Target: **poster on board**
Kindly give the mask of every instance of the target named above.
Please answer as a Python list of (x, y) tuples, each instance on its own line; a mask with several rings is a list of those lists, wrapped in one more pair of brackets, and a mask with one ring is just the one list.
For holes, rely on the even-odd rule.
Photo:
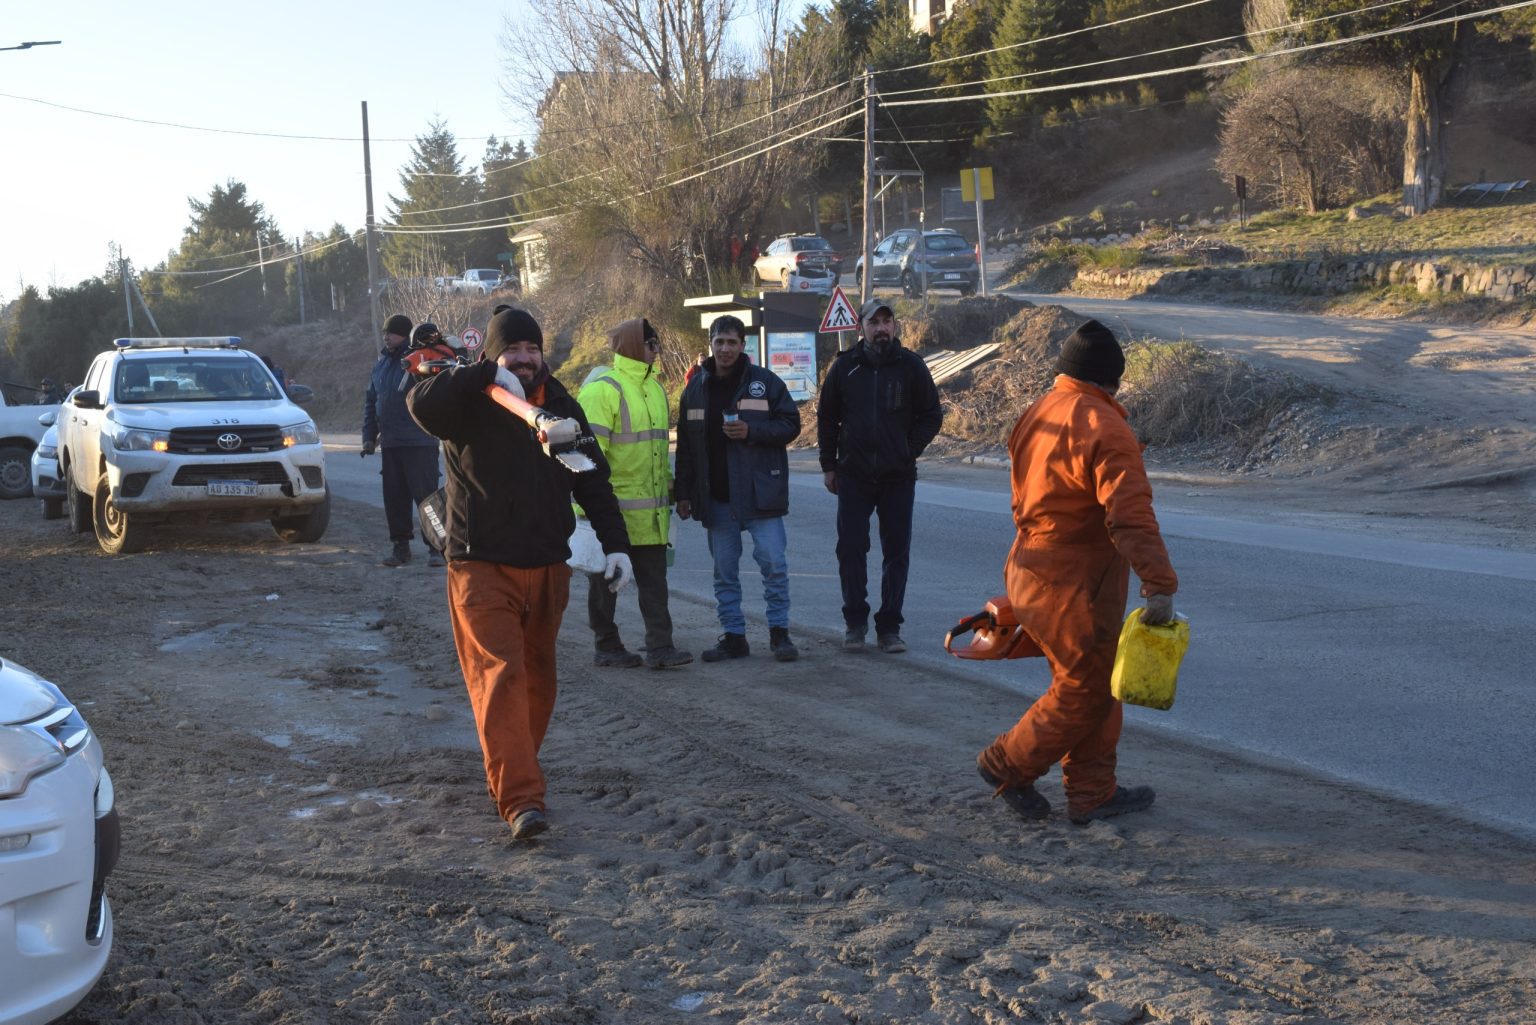
[(775, 332), (768, 334), (768, 368), (785, 382), (791, 398), (798, 402), (805, 401), (814, 396), (817, 382), (816, 351), (816, 335), (813, 331), (801, 332)]

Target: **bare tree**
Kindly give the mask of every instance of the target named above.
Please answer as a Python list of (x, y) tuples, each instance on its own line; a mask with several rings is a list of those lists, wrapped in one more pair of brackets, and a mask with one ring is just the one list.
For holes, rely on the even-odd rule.
[[(731, 258), (730, 240), (756, 230), (766, 209), (808, 181), (823, 148), (815, 139), (833, 109), (846, 102), (837, 91), (819, 92), (831, 63), (821, 54), (785, 44), (782, 0), (530, 0), (527, 24), (509, 23), (505, 36), (508, 99), (533, 113), (541, 123), (532, 191), (522, 199), (525, 212), (586, 213), (579, 221), (620, 241), (626, 253), (678, 284), (712, 278)], [(732, 25), (750, 23), (755, 16), (761, 37), (749, 46), (732, 43)]]
[(1287, 67), (1271, 70), (1251, 80), (1246, 89), (1224, 112), (1218, 168), (1224, 174), (1246, 176), (1258, 193), (1286, 206), (1299, 206), (1311, 212), (1389, 189), (1400, 170), (1403, 124), (1403, 97), (1384, 71), (1358, 68)]

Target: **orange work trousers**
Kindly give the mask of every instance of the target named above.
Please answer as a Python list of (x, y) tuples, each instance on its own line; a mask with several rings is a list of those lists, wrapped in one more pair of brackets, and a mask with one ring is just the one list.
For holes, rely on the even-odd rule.
[(455, 642), (482, 749), (488, 789), (500, 815), (509, 822), (523, 809), (545, 809), (546, 782), (537, 759), (556, 701), (556, 638), (569, 595), (570, 567), (562, 564), (526, 569), (484, 561), (453, 560), (447, 568), (447, 589)]
[(1004, 572), (1009, 597), (1022, 628), (1040, 645), (1052, 669), (1052, 684), (1010, 731), (999, 736), (981, 755), (982, 766), (1010, 787), (1031, 784), (1060, 761), (1069, 814), (1083, 814), (1110, 799), (1116, 790), (1116, 751), (1123, 720), (1122, 704), (1110, 694), (1110, 680), (1127, 598), (1129, 563), (1110, 546), (1032, 548), (1016, 542)]

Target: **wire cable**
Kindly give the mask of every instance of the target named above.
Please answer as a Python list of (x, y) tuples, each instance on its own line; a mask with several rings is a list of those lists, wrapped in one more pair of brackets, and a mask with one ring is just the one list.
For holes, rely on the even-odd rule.
[(1536, 5), (1536, 0), (1520, 0), (1499, 7), (1362, 33), (1336, 40), (1326, 40), (1275, 50), (1189, 65), (1091, 81), (985, 93), (956, 97), (930, 97), (922, 99), (896, 101), (885, 104), (894, 107), (973, 101), (1083, 89), (1162, 77), (1218, 67), (1239, 65), (1255, 61), (1338, 47), (1364, 41), (1394, 36), (1526, 8)]

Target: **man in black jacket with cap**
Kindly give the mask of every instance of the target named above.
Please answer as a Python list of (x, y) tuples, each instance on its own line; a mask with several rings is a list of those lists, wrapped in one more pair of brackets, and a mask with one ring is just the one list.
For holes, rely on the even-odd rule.
[(899, 633), (909, 564), (917, 459), (941, 429), (942, 411), (937, 390), (924, 360), (900, 345), (898, 322), (888, 301), (873, 298), (863, 305), (860, 320), (861, 342), (839, 355), (825, 375), (817, 407), (819, 453), (826, 489), (837, 496), (837, 552), (846, 628), (843, 649), (864, 651), (870, 608), (867, 598), (867, 557), (870, 547), (869, 524), (871, 515), (878, 515), (882, 556), (881, 605), (873, 614), (878, 646), (883, 653), (903, 653), (907, 648)]
[[(381, 564), (388, 567), (397, 567), (412, 562), (411, 539), (416, 532), (416, 505), (439, 487), (439, 457), (437, 441), (418, 426), (406, 409), (406, 392), (413, 384), (400, 364), (412, 332), (412, 321), (401, 313), (389, 317), (383, 328), (383, 345), (372, 369), (364, 406), (361, 455), (367, 457), (380, 450), (384, 506), (392, 548)], [(429, 550), (429, 565), (442, 565), (437, 553)]]
[[(556, 638), (569, 593), (568, 539), (575, 528), (573, 497), (586, 512), (606, 555), (605, 573), (615, 591), (630, 580), (629, 541), (603, 456), (593, 440), (581, 407), (543, 364), (543, 336), (535, 319), (522, 310), (507, 310), (491, 318), (479, 363), (447, 370), (418, 384), (407, 397), (410, 410), (421, 426), (443, 441), (447, 467), (446, 508), (448, 597), (457, 652), (479, 730), (489, 792), (517, 840), (544, 832), (546, 782), (537, 758), (556, 698)], [(546, 454), (529, 426), (486, 394), (493, 383), (565, 420), (548, 430), (549, 441), (589, 440), (581, 449), (597, 466), (577, 474)]]

